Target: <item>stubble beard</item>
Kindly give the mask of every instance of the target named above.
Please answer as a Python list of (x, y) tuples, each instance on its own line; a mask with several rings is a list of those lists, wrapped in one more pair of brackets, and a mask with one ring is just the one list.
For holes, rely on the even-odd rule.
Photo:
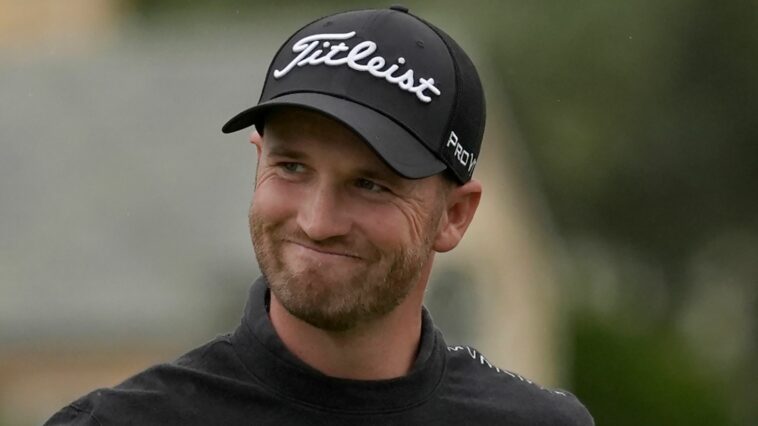
[(330, 271), (317, 265), (287, 265), (283, 260), (283, 245), (286, 238), (303, 241), (302, 235), (294, 236), (287, 234), (279, 224), (268, 224), (253, 214), (250, 219), (250, 228), (255, 252), (262, 272), (273, 294), (290, 314), (320, 329), (337, 332), (350, 330), (359, 325), (384, 316), (397, 307), (417, 284), (423, 267), (429, 260), (431, 252), (431, 236), (439, 221), (439, 214), (432, 215), (423, 236), (423, 240), (416, 246), (383, 253), (373, 247), (376, 256), (361, 271), (346, 279), (336, 280), (330, 276)]

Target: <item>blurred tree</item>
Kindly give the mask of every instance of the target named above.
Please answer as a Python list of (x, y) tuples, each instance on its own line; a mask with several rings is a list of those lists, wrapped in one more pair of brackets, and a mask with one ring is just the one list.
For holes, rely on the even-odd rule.
[[(734, 407), (755, 407), (755, 398), (744, 391), (756, 370), (742, 371), (733, 366), (729, 377), (716, 380), (708, 370), (696, 367), (697, 355), (678, 345), (676, 324), (690, 295), (693, 257), (706, 242), (737, 229), (748, 235), (758, 232), (758, 198), (754, 195), (758, 182), (758, 122), (750, 116), (758, 105), (758, 75), (754, 72), (758, 50), (756, 3), (745, 1), (721, 2), (678, 0), (667, 2), (529, 2), (529, 6), (509, 4), (496, 15), (501, 24), (488, 37), (500, 74), (513, 101), (516, 114), (560, 233), (567, 239), (597, 239), (607, 250), (632, 256), (663, 272), (661, 299), (623, 308), (634, 311), (620, 322), (606, 325), (602, 322), (618, 320), (618, 313), (581, 321), (575, 336), (574, 386), (601, 424), (732, 424)], [(624, 276), (619, 291), (633, 294), (645, 286), (645, 275)], [(745, 424), (755, 424), (755, 408), (740, 416)], [(753, 324), (741, 324), (754, 333), (758, 328), (758, 315), (753, 315)], [(757, 277), (740, 280), (740, 285), (756, 287)], [(630, 335), (624, 324), (635, 322), (638, 335)], [(728, 271), (711, 285), (731, 280)], [(666, 304), (654, 312), (650, 305)], [(756, 360), (755, 347), (748, 359)]]
[(696, 366), (686, 350), (686, 345), (667, 329), (650, 334), (636, 334), (626, 329), (623, 324), (610, 324), (604, 319), (584, 317), (575, 324), (577, 346), (574, 361), (572, 382), (575, 390), (589, 407), (597, 425), (633, 426), (650, 425), (729, 426), (735, 424), (730, 415), (722, 388)]
[[(758, 77), (752, 70), (758, 65), (755, 2), (722, 2), (678, 0), (660, 4), (648, 1), (629, 3), (587, 1), (578, 3), (539, 2), (530, 15), (538, 27), (497, 50), (499, 67), (514, 103), (555, 217), (565, 234), (591, 234), (635, 249), (667, 268), (673, 285), (681, 284), (681, 269), (696, 245), (725, 227), (742, 226), (757, 227), (758, 198), (753, 195), (758, 183), (758, 122), (750, 117), (758, 105)], [(511, 37), (507, 34), (496, 39), (497, 44)]]

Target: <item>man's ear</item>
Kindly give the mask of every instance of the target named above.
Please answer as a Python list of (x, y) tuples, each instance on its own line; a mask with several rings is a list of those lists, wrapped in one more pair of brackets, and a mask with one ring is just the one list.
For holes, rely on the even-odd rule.
[(482, 188), (481, 182), (472, 178), (471, 180), (464, 184), (453, 188), (449, 193), (447, 197), (446, 209), (441, 218), (438, 232), (432, 248), (438, 252), (446, 252), (451, 250), (456, 247), (461, 240), (473, 218), (481, 198)]
[(256, 146), (257, 154), (258, 158), (260, 158), (262, 147), (262, 138), (260, 134), (255, 130), (251, 132), (250, 137), (250, 143)]

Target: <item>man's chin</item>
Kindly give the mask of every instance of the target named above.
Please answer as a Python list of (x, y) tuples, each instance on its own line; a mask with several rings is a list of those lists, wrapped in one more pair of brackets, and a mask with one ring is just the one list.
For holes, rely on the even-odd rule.
[(362, 316), (352, 310), (355, 301), (350, 300), (355, 296), (350, 294), (350, 288), (337, 288), (340, 284), (318, 280), (312, 277), (304, 283), (298, 282), (297, 278), (290, 277), (285, 286), (272, 285), (271, 289), (274, 296), (289, 314), (308, 324), (320, 329), (337, 332), (352, 329), (358, 322), (357, 318)]
[(292, 315), (314, 327), (326, 331), (336, 333), (343, 333), (355, 328), (360, 323), (354, 316), (348, 315), (329, 315), (319, 312), (318, 313), (310, 312), (306, 314), (302, 313), (290, 312)]
[(285, 254), (280, 257), (283, 261), (279, 264), (280, 275), (289, 285), (301, 288), (345, 289), (355, 291), (355, 286), (365, 282), (367, 272), (365, 263), (350, 259), (346, 260), (336, 259), (334, 263), (319, 261), (312, 259), (293, 258)]
[(308, 269), (299, 270), (297, 274), (286, 274), (286, 278), (280, 282), (289, 294), (295, 295), (307, 301), (328, 306), (332, 306), (336, 303), (338, 304), (355, 297), (356, 292), (359, 291), (359, 285), (354, 284), (359, 280), (354, 276), (350, 276), (323, 268), (317, 269)]

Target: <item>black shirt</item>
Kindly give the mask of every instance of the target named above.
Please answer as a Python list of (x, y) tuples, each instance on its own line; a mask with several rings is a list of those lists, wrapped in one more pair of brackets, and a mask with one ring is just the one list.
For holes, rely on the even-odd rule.
[(233, 333), (219, 337), (170, 363), (153, 366), (115, 387), (96, 390), (64, 408), (49, 419), (46, 425), (310, 425), (594, 425), (592, 417), (580, 402), (570, 393), (545, 389), (520, 376), (491, 365), (484, 356), (468, 346), (448, 347), (427, 312), (423, 312), (422, 335), (417, 357), (409, 375), (389, 380), (365, 381), (332, 378), (306, 365), (287, 350), (275, 332), (267, 314), (268, 287), (260, 278), (251, 288), (250, 295), (241, 324)]

